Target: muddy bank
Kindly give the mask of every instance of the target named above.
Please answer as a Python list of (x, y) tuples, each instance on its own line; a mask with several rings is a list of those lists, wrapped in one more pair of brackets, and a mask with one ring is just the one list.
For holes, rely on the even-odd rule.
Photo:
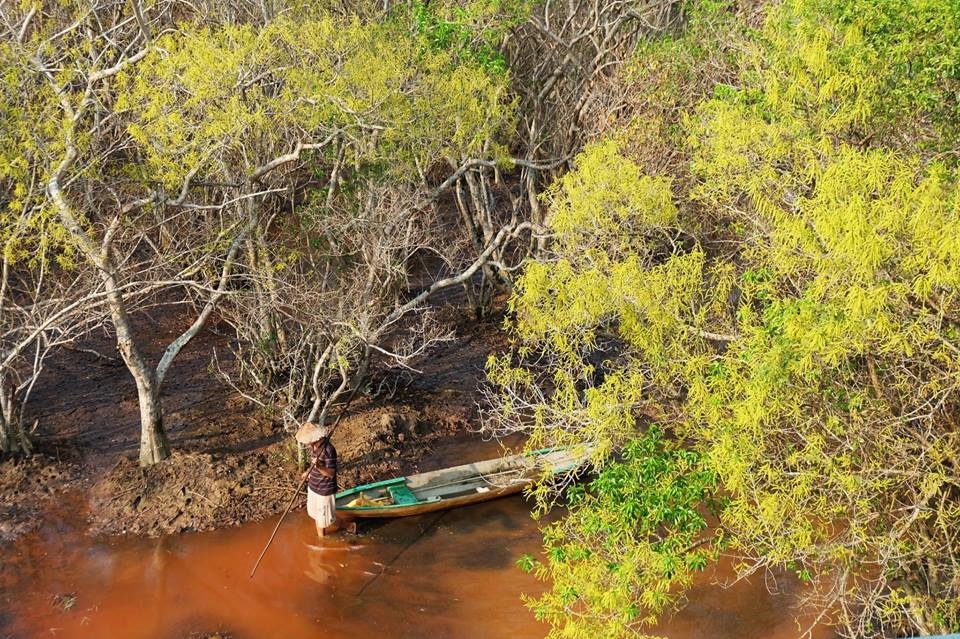
[[(191, 342), (175, 362), (161, 396), (173, 457), (156, 466), (142, 470), (136, 462), (139, 437), (139, 416), (133, 380), (116, 355), (111, 335), (97, 335), (54, 358), (35, 389), (26, 419), (39, 424), (33, 444), (44, 453), (23, 461), (0, 461), (0, 543), (4, 543), (36, 525), (36, 515), (65, 485), (82, 486), (85, 503), (70, 506), (86, 513), (92, 534), (160, 535), (233, 526), (275, 515), (286, 506), (298, 481), (292, 437), (271, 416), (258, 409), (211, 372), (211, 355), (216, 352), (219, 366), (229, 369), (231, 337), (226, 327), (214, 322)], [(436, 318), (454, 331), (455, 339), (437, 346), (414, 363), (417, 372), (374, 365), (369, 379), (333, 435), (340, 457), (340, 484), (344, 487), (419, 471), (419, 464), (446, 441), (472, 438), (477, 425), (476, 397), (488, 355), (505, 347), (501, 315), (479, 322), (464, 314), (461, 300), (452, 295), (435, 303)], [(161, 308), (135, 319), (139, 334), (153, 337), (143, 348), (153, 357), (159, 357), (166, 342), (185, 327), (176, 309)]]
[(54, 499), (68, 490), (77, 489), (80, 469), (76, 463), (59, 460), (38, 454), (25, 459), (21, 458), (0, 458), (0, 543), (8, 542), (38, 526), (41, 520), (41, 513), (51, 506)]
[[(280, 513), (288, 504), (299, 478), (295, 445), (290, 437), (284, 436), (273, 444), (242, 453), (202, 453), (178, 452), (162, 463), (142, 469), (134, 458), (124, 458), (93, 486), (90, 508), (90, 531), (97, 535), (131, 534), (153, 536), (234, 526)], [(372, 408), (342, 421), (333, 438), (340, 460), (339, 482), (345, 487), (418, 471), (419, 462), (429, 455), (437, 442), (464, 432), (466, 421), (449, 414), (439, 420), (429, 418), (429, 412), (410, 410), (395, 412), (380, 408)], [(305, 497), (301, 494), (295, 508), (304, 507)]]
[(140, 468), (135, 460), (125, 458), (94, 486), (90, 507), (90, 531), (94, 534), (141, 534), (152, 536), (190, 531), (209, 530), (220, 526), (235, 525), (247, 520), (272, 514), (280, 498), (265, 493), (269, 491), (283, 491), (290, 475), (276, 449), (269, 449), (261, 453), (244, 456), (219, 457), (198, 453), (175, 453), (165, 462), (146, 469)]

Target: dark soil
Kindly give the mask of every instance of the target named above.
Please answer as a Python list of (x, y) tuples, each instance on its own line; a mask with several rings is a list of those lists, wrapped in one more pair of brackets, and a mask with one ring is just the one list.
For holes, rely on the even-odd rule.
[(24, 459), (11, 458), (4, 460), (0, 457), (0, 543), (9, 541), (39, 525), (42, 512), (51, 505), (56, 497), (69, 489), (75, 488), (80, 469), (78, 465), (39, 455)]
[[(229, 342), (225, 327), (213, 325), (187, 346), (175, 362), (162, 392), (165, 420), (174, 456), (155, 466), (141, 470), (136, 460), (139, 427), (135, 387), (106, 334), (50, 363), (29, 407), (29, 421), (38, 420), (37, 447), (45, 453), (24, 461), (0, 463), (0, 542), (7, 541), (30, 528), (37, 515), (64, 488), (89, 485), (90, 503), (71, 506), (87, 510), (92, 534), (158, 535), (231, 526), (277, 514), (285, 508), (299, 480), (292, 438), (213, 374), (211, 356), (216, 352), (220, 367), (230, 367)], [(499, 318), (479, 323), (464, 315), (460, 306), (448, 300), (436, 310), (456, 332), (456, 339), (440, 346), (416, 364), (420, 372), (374, 369), (368, 393), (357, 398), (332, 437), (340, 458), (340, 485), (344, 487), (417, 471), (437, 445), (452, 438), (471, 437), (477, 426), (475, 400), (488, 354), (505, 346)], [(152, 337), (146, 349), (156, 356), (186, 320), (157, 311), (154, 317), (138, 317), (138, 334)]]
[[(163, 463), (144, 469), (132, 458), (124, 458), (94, 486), (91, 504), (91, 531), (95, 534), (132, 534), (152, 536), (190, 531), (200, 531), (235, 525), (281, 513), (289, 502), (299, 478), (295, 448), (290, 437), (252, 451), (220, 453), (177, 452)], [(340, 461), (339, 482), (344, 487), (415, 471), (418, 463), (432, 449), (432, 443), (463, 431), (466, 423), (451, 419), (438, 423), (424, 421), (418, 411), (390, 412), (382, 408), (374, 408), (342, 421), (333, 437)], [(306, 497), (300, 494), (295, 507), (303, 507)]]

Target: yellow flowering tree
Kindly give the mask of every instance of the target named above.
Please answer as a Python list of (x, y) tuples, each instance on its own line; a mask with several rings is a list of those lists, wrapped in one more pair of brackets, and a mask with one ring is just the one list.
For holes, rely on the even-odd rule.
[[(459, 166), (466, 158), (489, 163), (502, 152), (497, 137), (511, 125), (505, 73), (493, 74), (464, 49), (436, 47), (416, 27), (411, 11), (396, 11), (374, 20), (318, 2), (293, 2), (285, 11), (227, 21), (216, 7), (180, 7), (172, 14), (160, 5), (31, 1), (14, 4), (5, 15), (0, 130), (0, 203), (11, 224), (0, 223), (0, 239), (11, 257), (38, 255), (34, 248), (56, 244), (56, 260), (92, 267), (122, 356), (137, 385), (141, 422), (140, 461), (147, 466), (170, 455), (159, 392), (173, 361), (226, 300), (254, 291), (254, 303), (243, 310), (258, 323), (249, 338), (254, 352), (284, 342), (277, 317), (293, 305), (279, 294), (285, 269), (313, 272), (313, 285), (326, 286), (325, 271), (366, 267), (372, 295), (395, 301), (405, 260), (436, 195), (432, 186), (439, 166)], [(155, 303), (158, 295), (196, 310), (186, 329), (166, 345), (156, 361), (146, 353), (131, 317), (142, 303)], [(329, 216), (342, 226), (359, 225), (364, 216), (382, 244), (365, 247), (366, 235), (323, 264), (302, 262), (304, 245), (320, 254), (339, 238), (323, 232), (315, 222)], [(350, 344), (369, 354), (357, 324), (345, 324)], [(326, 379), (310, 367), (305, 377), (323, 396)], [(323, 361), (334, 378), (347, 358), (328, 355)], [(402, 220), (404, 209), (418, 212)]]
[[(383, 319), (390, 316), (406, 283), (406, 259), (429, 241), (425, 233), (434, 222), (435, 174), (504, 153), (499, 141), (512, 119), (505, 72), (492, 72), (473, 56), (468, 45), (445, 47), (429, 38), (413, 13), (398, 9), (386, 16), (337, 15), (314, 6), (293, 9), (264, 24), (221, 25), (175, 32), (158, 39), (149, 55), (119, 78), (118, 108), (128, 113), (130, 134), (145, 157), (140, 169), (145, 179), (161, 179), (166, 189), (180, 190), (182, 184), (221, 185), (234, 203), (227, 211), (242, 225), (248, 225), (246, 290), (236, 291), (220, 310), (240, 336), (238, 383), (251, 398), (281, 412), (286, 422), (321, 419), (340, 395), (363, 376)], [(296, 206), (278, 206), (278, 192), (297, 201)]]
[[(936, 151), (957, 142), (945, 136), (930, 144), (929, 131), (947, 136), (957, 122), (956, 98), (942, 92), (954, 82), (954, 67), (943, 64), (943, 52), (956, 50), (958, 22), (931, 32), (912, 15), (951, 14), (947, 2), (902, 2), (903, 13), (888, 12), (884, 3), (858, 2), (859, 14), (838, 2), (791, 0), (769, 8), (762, 29), (744, 45), (743, 70), (734, 85), (722, 85), (683, 117), (691, 183), (672, 189), (667, 179), (646, 177), (618, 143), (600, 141), (578, 157), (577, 168), (551, 191), (552, 255), (527, 268), (512, 299), (514, 352), (490, 361), (489, 374), (498, 390), (491, 428), (529, 430), (532, 444), (595, 442), (598, 478), (570, 499), (570, 516), (545, 530), (546, 558), (527, 566), (554, 582), (551, 592), (530, 604), (559, 637), (642, 636), (646, 626), (679, 601), (690, 574), (721, 548), (739, 555), (741, 575), (768, 568), (793, 570), (807, 585), (808, 602), (822, 618), (853, 638), (955, 631), (960, 623), (958, 424), (960, 377), (960, 203), (956, 170)], [(894, 89), (903, 80), (908, 57), (911, 93)], [(535, 492), (545, 506), (552, 497), (543, 486)], [(702, 516), (711, 508), (718, 517), (712, 528)], [(629, 529), (613, 536), (609, 521)], [(883, 30), (870, 21), (886, 15)]]

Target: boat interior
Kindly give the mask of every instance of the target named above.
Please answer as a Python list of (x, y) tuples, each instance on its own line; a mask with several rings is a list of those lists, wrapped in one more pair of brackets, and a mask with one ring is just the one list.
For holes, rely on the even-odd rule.
[(495, 469), (489, 474), (478, 468), (471, 472), (449, 472), (456, 469), (397, 479), (372, 488), (363, 490), (359, 495), (351, 495), (349, 500), (344, 505), (348, 507), (368, 507), (393, 505), (402, 506), (453, 498), (480, 492), (500, 489), (517, 483), (524, 484), (530, 480), (524, 465), (516, 465), (512, 467)]
[(573, 462), (574, 458), (569, 451), (552, 451), (539, 456), (517, 455), (505, 458), (479, 462), (381, 482), (364, 489), (358, 494), (345, 495), (340, 501), (339, 507), (355, 508), (411, 505), (415, 504), (459, 497), (481, 492), (493, 491), (528, 483), (536, 471), (547, 468), (556, 471)]

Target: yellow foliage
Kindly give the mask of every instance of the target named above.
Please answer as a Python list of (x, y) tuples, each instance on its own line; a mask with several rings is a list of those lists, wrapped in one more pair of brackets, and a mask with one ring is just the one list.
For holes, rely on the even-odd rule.
[[(577, 159), (577, 170), (563, 176), (544, 194), (551, 202), (550, 225), (566, 254), (600, 249), (607, 254), (618, 254), (629, 249), (630, 243), (637, 243), (632, 234), (675, 225), (677, 221), (677, 210), (672, 200), (671, 181), (667, 178), (654, 178), (643, 175), (639, 166), (621, 155), (616, 142), (609, 140), (588, 145)], [(611, 243), (627, 242), (622, 246), (612, 246)]]
[[(719, 518), (729, 542), (759, 565), (792, 569), (813, 584), (846, 592), (851, 624), (890, 634), (912, 628), (955, 629), (960, 591), (953, 548), (960, 522), (956, 468), (960, 403), (960, 181), (954, 169), (914, 153), (864, 143), (875, 132), (885, 135), (906, 111), (886, 105), (891, 65), (867, 37), (863, 20), (831, 21), (814, 0), (787, 0), (770, 8), (759, 37), (749, 44), (739, 87), (725, 88), (684, 115), (690, 170), (698, 181), (678, 189), (666, 178), (647, 176), (620, 152), (624, 134), (589, 144), (572, 171), (550, 189), (552, 252), (523, 272), (511, 303), (522, 364), (490, 376), (514, 399), (536, 403), (535, 441), (601, 441), (607, 451), (636, 439), (644, 413), (670, 425), (674, 434), (699, 454), (727, 500)], [(602, 565), (561, 557), (549, 574), (570, 592), (553, 590), (535, 608), (553, 614), (554, 636), (636, 636), (642, 623), (617, 628), (601, 619), (606, 601), (591, 589), (611, 583)], [(693, 208), (717, 219), (734, 220), (736, 250), (675, 240), (688, 224), (677, 211)], [(582, 531), (558, 528), (548, 547), (561, 548)], [(630, 594), (646, 606), (659, 596), (655, 589)], [(632, 569), (646, 573), (656, 568), (640, 556)], [(866, 583), (883, 595), (860, 598)], [(550, 393), (531, 390), (549, 378)], [(575, 588), (567, 570), (588, 584)], [(602, 376), (593, 364), (606, 355)]]
[(45, 181), (49, 174), (51, 158), (58, 158), (63, 149), (61, 132), (62, 116), (56, 96), (29, 65), (24, 49), (7, 42), (0, 42), (0, 246), (4, 256), (11, 264), (25, 263), (33, 268), (48, 260), (54, 260), (62, 266), (71, 266), (72, 250), (67, 233), (59, 223), (54, 211), (46, 204)]
[(505, 84), (476, 67), (455, 62), (448, 53), (424, 50), (420, 42), (392, 23), (366, 24), (356, 19), (315, 18), (295, 20), (281, 16), (262, 27), (228, 25), (192, 28), (160, 38), (150, 56), (122, 77), (117, 107), (133, 114), (130, 133), (145, 150), (151, 171), (166, 184), (175, 186), (189, 173), (222, 163), (249, 171), (271, 158), (289, 151), (293, 140), (311, 144), (338, 139), (351, 167), (384, 162), (389, 170), (402, 174), (415, 174), (416, 168), (444, 158), (479, 155), (510, 118)]

